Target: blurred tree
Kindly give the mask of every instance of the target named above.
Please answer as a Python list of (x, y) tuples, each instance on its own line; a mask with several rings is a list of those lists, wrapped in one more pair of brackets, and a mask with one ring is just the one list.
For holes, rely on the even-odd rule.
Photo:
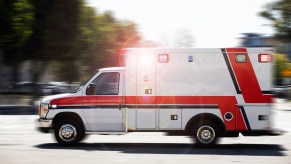
[(74, 63), (76, 59), (75, 45), (77, 41), (77, 37), (79, 32), (79, 12), (80, 4), (83, 0), (69, 0), (71, 1), (63, 0), (31, 0), (33, 5), (35, 8), (34, 12), (35, 14), (35, 20), (33, 24), (33, 29), (34, 33), (28, 42), (26, 48), (26, 53), (30, 55), (30, 59), (34, 60), (34, 64), (32, 69), (34, 74), (33, 79), (34, 82), (38, 81), (39, 77), (42, 73), (47, 67), (50, 63), (55, 62), (63, 63), (63, 65), (69, 65), (70, 69), (68, 70), (63, 66), (59, 64), (60, 69), (63, 73), (62, 72), (63, 79), (69, 81), (73, 78), (71, 74), (75, 74), (75, 79), (78, 74), (76, 66), (74, 68), (72, 63)]
[[(73, 64), (78, 68), (81, 79), (85, 79), (99, 68), (104, 67), (115, 66), (119, 66), (119, 57), (118, 50), (121, 48), (133, 46), (137, 43), (140, 37), (137, 33), (135, 24), (129, 21), (119, 21), (115, 18), (111, 12), (99, 13), (93, 8), (83, 3), (80, 9), (80, 18), (79, 31), (77, 40), (75, 47), (76, 56), (76, 60)], [(60, 72), (58, 68), (56, 72)], [(75, 76), (74, 79), (78, 80)], [(58, 75), (61, 77), (61, 74)]]
[(49, 61), (55, 61), (61, 63), (61, 68), (63, 79), (68, 81), (72, 81), (78, 78), (78, 68), (74, 66), (77, 59), (76, 46), (78, 44), (79, 24), (80, 6), (81, 0), (55, 0), (50, 13), (47, 20), (46, 25), (44, 45), (44, 57)]
[(5, 54), (6, 63), (13, 64), (17, 67), (21, 61), (28, 60), (34, 61), (31, 69), (33, 74), (33, 82), (37, 82), (48, 65), (52, 65), (59, 80), (70, 81), (75, 81), (87, 76), (93, 72), (98, 68), (106, 66), (119, 66), (119, 61), (118, 50), (121, 48), (135, 46), (141, 37), (137, 33), (136, 26), (133, 22), (127, 21), (120, 21), (115, 18), (111, 12), (99, 13), (93, 8), (86, 5), (85, 0), (0, 0), (0, 45)]
[(275, 59), (274, 63), (274, 67), (275, 81), (277, 82), (281, 81), (282, 78), (284, 78), (283, 73), (283, 71), (289, 69), (291, 70), (290, 64), (288, 64), (288, 59), (286, 55), (284, 54), (274, 54)]
[(95, 71), (97, 62), (96, 56), (96, 52), (97, 50), (102, 48), (102, 41), (101, 36), (103, 35), (99, 29), (99, 23), (97, 19), (97, 14), (94, 8), (87, 6), (84, 2), (80, 7), (80, 19), (79, 30), (78, 41), (76, 45), (75, 44), (77, 56), (76, 66), (78, 67), (79, 73), (81, 77), (80, 79), (76, 79), (74, 80), (87, 79), (88, 75)]
[(31, 4), (29, 0), (0, 0), (0, 47), (4, 54), (4, 62), (9, 65), (13, 65), (13, 71), (12, 82), (15, 83), (18, 81), (18, 68), (21, 61), (25, 60), (27, 56), (23, 52), (27, 41), (30, 37), (32, 33), (32, 25), (34, 18), (33, 6)]
[(261, 16), (272, 21), (272, 26), (276, 29), (276, 33), (277, 37), (278, 38), (284, 41), (290, 41), (291, 35), (291, 0), (281, 0), (273, 2), (267, 4), (264, 8), (264, 10), (259, 13), (260, 15)]
[(32, 26), (33, 33), (30, 38), (27, 42), (25, 48), (25, 54), (27, 54), (29, 59), (33, 61), (33, 64), (31, 68), (32, 77), (32, 81), (35, 83), (39, 80), (39, 76), (45, 71), (46, 67), (48, 64), (49, 57), (45, 56), (44, 51), (44, 44), (46, 39), (45, 36), (45, 32), (47, 25), (48, 18), (51, 12), (52, 7), (54, 4), (54, 0), (31, 0), (31, 3), (34, 7), (34, 20)]
[(97, 19), (99, 23), (99, 29), (103, 35), (99, 38), (102, 43), (102, 45), (100, 49), (96, 53), (100, 54), (104, 54), (98, 56), (98, 68), (103, 67), (115, 66), (119, 66), (119, 57), (118, 50), (122, 48), (133, 47), (137, 45), (141, 38), (137, 31), (137, 27), (136, 26), (133, 22), (127, 21), (119, 21), (114, 18), (112, 13), (110, 12), (106, 12), (100, 15), (99, 15)]

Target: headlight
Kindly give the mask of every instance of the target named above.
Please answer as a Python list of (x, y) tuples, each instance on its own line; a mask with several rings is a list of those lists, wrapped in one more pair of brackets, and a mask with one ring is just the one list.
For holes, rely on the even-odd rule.
[(45, 118), (49, 110), (48, 107), (50, 106), (47, 104), (40, 104), (39, 116), (43, 118)]

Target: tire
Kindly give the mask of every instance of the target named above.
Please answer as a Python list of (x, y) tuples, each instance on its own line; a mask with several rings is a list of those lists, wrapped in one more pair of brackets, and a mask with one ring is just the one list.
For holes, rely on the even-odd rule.
[(56, 139), (59, 144), (64, 145), (72, 145), (76, 144), (84, 138), (85, 134), (84, 128), (82, 126), (78, 121), (71, 119), (64, 119), (66, 120), (62, 120), (56, 123), (56, 125), (54, 128), (54, 134)]
[(195, 142), (197, 146), (207, 147), (208, 146), (212, 146), (216, 144), (220, 135), (220, 133), (219, 129), (216, 124), (215, 124), (208, 122), (204, 122), (206, 123), (201, 123), (195, 126), (194, 128), (193, 135), (192, 133)]

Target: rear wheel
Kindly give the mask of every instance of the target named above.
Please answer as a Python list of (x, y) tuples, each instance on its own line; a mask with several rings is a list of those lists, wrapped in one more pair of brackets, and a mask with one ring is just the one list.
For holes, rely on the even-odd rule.
[(218, 138), (220, 134), (219, 130), (215, 124), (211, 123), (204, 122), (206, 123), (197, 124), (199, 125), (195, 126), (193, 133), (193, 136), (196, 144), (200, 146), (207, 146), (214, 145), (217, 141)]
[(85, 133), (84, 129), (78, 121), (67, 119), (63, 120), (62, 120), (56, 123), (56, 125), (54, 129), (54, 134), (57, 141), (59, 143), (63, 145), (70, 145), (78, 143), (84, 137)]

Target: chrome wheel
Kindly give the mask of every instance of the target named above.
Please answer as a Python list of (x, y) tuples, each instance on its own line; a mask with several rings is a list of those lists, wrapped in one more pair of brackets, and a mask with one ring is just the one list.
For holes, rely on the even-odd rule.
[(76, 138), (77, 134), (77, 130), (76, 129), (73, 125), (69, 124), (66, 124), (62, 126), (61, 127), (59, 130), (59, 136), (63, 141), (68, 142), (72, 141)]
[(197, 131), (197, 138), (199, 141), (200, 142), (204, 144), (210, 144), (215, 138), (215, 131), (212, 127), (205, 125), (203, 126), (201, 126)]

